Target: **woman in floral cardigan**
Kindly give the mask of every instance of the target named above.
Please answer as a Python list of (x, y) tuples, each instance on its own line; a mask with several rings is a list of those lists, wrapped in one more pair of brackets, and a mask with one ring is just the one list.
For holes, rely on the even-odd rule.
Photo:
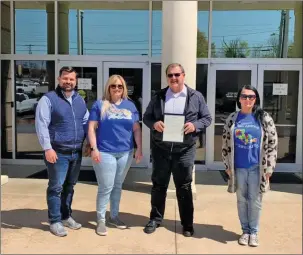
[(227, 118), (223, 131), (222, 156), (229, 178), (228, 185), (228, 191), (232, 193), (236, 192), (237, 196), (237, 201), (238, 213), (243, 233), (239, 239), (239, 244), (243, 245), (258, 246), (259, 244), (258, 237), (259, 223), (262, 201), (262, 194), (269, 189), (269, 179), (273, 172), (276, 164), (278, 139), (276, 129), (273, 120), (268, 113), (260, 108), (260, 99), (257, 89), (249, 85), (247, 85), (239, 90), (237, 97), (237, 105), (240, 110), (233, 113)]

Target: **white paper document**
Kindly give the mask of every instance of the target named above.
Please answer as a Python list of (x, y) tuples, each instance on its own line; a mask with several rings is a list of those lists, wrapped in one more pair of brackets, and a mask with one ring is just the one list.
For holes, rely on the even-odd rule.
[(184, 132), (185, 116), (183, 115), (165, 115), (164, 118), (164, 123), (165, 127), (163, 133), (163, 141), (170, 142), (183, 142)]
[(278, 83), (273, 83), (273, 95), (287, 95), (288, 93), (288, 84)]
[(91, 90), (92, 88), (92, 79), (90, 78), (78, 78), (78, 85), (77, 83), (78, 89)]

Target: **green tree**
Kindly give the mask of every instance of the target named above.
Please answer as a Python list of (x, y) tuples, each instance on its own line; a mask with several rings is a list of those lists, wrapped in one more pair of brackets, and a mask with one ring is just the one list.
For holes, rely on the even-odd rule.
[(207, 58), (208, 56), (208, 41), (206, 37), (205, 33), (198, 30), (197, 31), (197, 58)]
[(243, 41), (239, 39), (233, 40), (232, 40), (227, 43), (226, 43), (223, 38), (223, 49), (225, 57), (230, 58), (245, 58), (249, 56), (250, 54), (250, 50), (247, 41)]
[[(197, 58), (207, 58), (208, 56), (208, 40), (204, 32), (197, 30)], [(215, 54), (216, 48), (214, 43), (211, 44), (212, 56), (216, 55)]]

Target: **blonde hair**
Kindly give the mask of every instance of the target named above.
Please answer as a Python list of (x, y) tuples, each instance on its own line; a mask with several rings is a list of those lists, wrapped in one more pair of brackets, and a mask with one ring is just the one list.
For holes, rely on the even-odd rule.
[(107, 81), (105, 86), (104, 93), (102, 100), (103, 104), (102, 103), (101, 118), (102, 118), (109, 109), (112, 106), (110, 102), (113, 100), (111, 100), (110, 89), (110, 85), (114, 84), (118, 81), (122, 83), (121, 84), (123, 87), (123, 91), (121, 99), (128, 99), (128, 92), (126, 83), (123, 77), (119, 75), (115, 74), (113, 75), (111, 75)]

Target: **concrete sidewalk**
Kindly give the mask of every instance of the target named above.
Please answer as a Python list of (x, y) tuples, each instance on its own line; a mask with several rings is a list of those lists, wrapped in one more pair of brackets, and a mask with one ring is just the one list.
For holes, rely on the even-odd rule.
[(150, 207), (150, 183), (145, 183), (126, 185), (124, 189), (121, 201), (121, 219), (127, 223), (130, 228), (126, 230), (120, 230), (110, 227), (108, 236), (102, 237), (95, 234), (95, 205), (97, 188), (96, 184), (84, 183), (77, 183), (73, 206), (73, 217), (83, 224), (83, 228), (75, 231), (69, 230), (68, 237), (60, 238), (53, 235), (48, 231), (45, 191), (47, 186), (47, 180), (25, 179), (17, 179), (11, 178), (8, 183), (2, 186), (1, 217), (2, 222), (1, 249), (2, 254), (14, 253), (19, 254), (110, 254), (130, 254), (134, 253), (151, 254), (174, 254), (203, 254), (209, 253), (216, 254), (248, 254), (275, 253), (302, 254), (302, 185), (294, 184), (275, 184), (273, 188), (264, 198), (261, 220), (260, 245), (258, 248), (244, 247), (238, 245), (237, 241), (240, 231), (239, 221), (237, 215), (235, 195), (227, 193), (225, 185), (205, 185), (197, 184), (197, 198), (195, 202), (195, 235), (191, 238), (186, 238), (182, 235), (176, 199), (168, 199), (166, 209), (165, 220), (162, 227), (158, 228), (155, 233), (148, 235), (143, 232), (143, 227), (147, 223)]

